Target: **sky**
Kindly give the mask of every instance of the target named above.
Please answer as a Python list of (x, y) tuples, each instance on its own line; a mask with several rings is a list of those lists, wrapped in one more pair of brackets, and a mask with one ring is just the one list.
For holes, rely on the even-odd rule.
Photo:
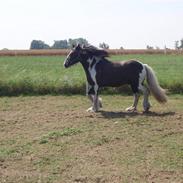
[(164, 48), (165, 46), (169, 48), (174, 48), (175, 41), (183, 39), (183, 0), (0, 0), (0, 49), (6, 48), (11, 49), (29, 49), (32, 39), (41, 40), (50, 45), (53, 45), (54, 40), (59, 40), (82, 37), (88, 40), (90, 44), (97, 46), (103, 42), (107, 43), (112, 48), (118, 48), (122, 47), (126, 49), (137, 49), (144, 48), (148, 45), (155, 47)]

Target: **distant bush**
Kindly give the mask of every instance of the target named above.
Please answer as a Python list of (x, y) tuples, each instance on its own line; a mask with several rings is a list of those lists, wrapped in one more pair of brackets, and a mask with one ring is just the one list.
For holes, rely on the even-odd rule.
[(55, 49), (68, 49), (68, 41), (66, 40), (60, 40), (58, 41), (54, 41), (54, 43), (52, 47), (50, 48)]
[(49, 45), (45, 44), (43, 41), (39, 40), (33, 40), (31, 43), (30, 49), (49, 49), (50, 48)]

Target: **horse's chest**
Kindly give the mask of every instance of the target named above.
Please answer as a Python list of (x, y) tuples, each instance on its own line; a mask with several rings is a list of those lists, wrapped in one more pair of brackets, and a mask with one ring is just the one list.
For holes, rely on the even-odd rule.
[(98, 81), (97, 83), (97, 73), (98, 75), (97, 71), (98, 72), (96, 68), (96, 67), (98, 63), (98, 62), (94, 60), (93, 62), (89, 63), (89, 66), (88, 66), (86, 74), (87, 74), (87, 79), (89, 84), (92, 85), (97, 85)]
[(96, 81), (96, 68), (94, 67), (90, 68), (89, 69), (89, 73), (91, 78), (95, 83)]

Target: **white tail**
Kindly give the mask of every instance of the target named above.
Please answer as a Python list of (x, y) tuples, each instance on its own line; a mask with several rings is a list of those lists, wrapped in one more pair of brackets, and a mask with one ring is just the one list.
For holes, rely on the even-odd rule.
[(146, 64), (144, 64), (145, 68), (146, 68), (147, 76), (147, 81), (150, 91), (155, 98), (158, 102), (163, 103), (167, 102), (167, 97), (165, 93), (165, 90), (161, 88), (159, 84), (155, 74), (152, 68)]

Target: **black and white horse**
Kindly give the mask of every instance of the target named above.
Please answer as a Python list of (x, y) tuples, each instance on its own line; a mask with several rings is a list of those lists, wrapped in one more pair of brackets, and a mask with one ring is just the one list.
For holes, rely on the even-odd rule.
[[(97, 112), (102, 105), (101, 100), (98, 96), (98, 92), (100, 87), (104, 87), (108, 86), (113, 87), (117, 87), (125, 84), (129, 84), (134, 94), (134, 101), (132, 106), (126, 109), (126, 110), (130, 112), (134, 112), (137, 108), (138, 101), (139, 97), (140, 90), (144, 95), (143, 106), (145, 112), (147, 112), (151, 106), (148, 97), (151, 92), (158, 102), (163, 103), (167, 101), (167, 98), (164, 91), (160, 86), (154, 72), (151, 67), (138, 61), (134, 60), (125, 61), (121, 62), (112, 62), (105, 58), (109, 56), (107, 51), (96, 48), (92, 46), (86, 46), (82, 47), (78, 45), (70, 51), (64, 63), (64, 67), (67, 68), (79, 62), (81, 63), (85, 71), (87, 80), (87, 94), (92, 103), (92, 107), (86, 110), (92, 112)], [(147, 80), (147, 87), (143, 84), (145, 79)]]

